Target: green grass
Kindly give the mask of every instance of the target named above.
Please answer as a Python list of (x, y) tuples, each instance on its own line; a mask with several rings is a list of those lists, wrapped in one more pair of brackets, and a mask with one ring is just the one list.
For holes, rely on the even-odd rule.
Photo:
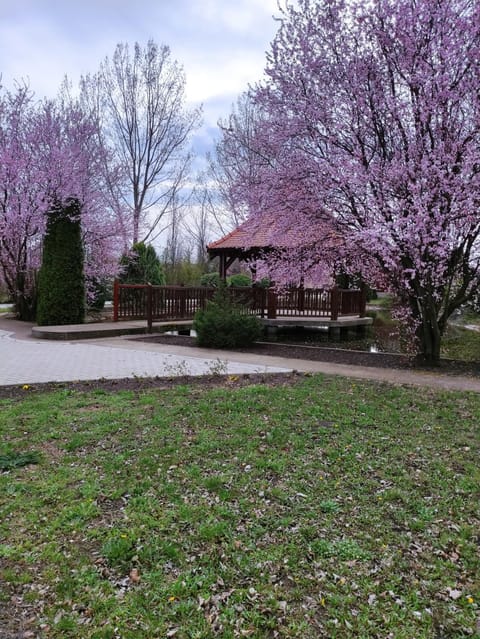
[(440, 638), (477, 637), (480, 613), (479, 504), (480, 489), (479, 449), (480, 397), (475, 394), (418, 390), (319, 376), (306, 376), (284, 386), (236, 386), (234, 381), (216, 389), (182, 386), (176, 389), (108, 394), (104, 392), (36, 394), (0, 403), (0, 439), (5, 451), (40, 451), (39, 463), (0, 473), (0, 627), (9, 636), (26, 629), (48, 639), (235, 638)]
[(0, 452), (0, 471), (6, 471), (32, 464), (36, 464), (40, 462), (40, 457), (37, 451), (22, 452), (9, 450), (9, 451)]
[(442, 340), (442, 345), (441, 356), (452, 359), (475, 362), (480, 362), (480, 332), (471, 329), (467, 329), (461, 326), (449, 324)]

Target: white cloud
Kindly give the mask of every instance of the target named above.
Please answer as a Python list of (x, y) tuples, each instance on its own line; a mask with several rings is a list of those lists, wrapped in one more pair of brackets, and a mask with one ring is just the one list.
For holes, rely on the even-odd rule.
[(150, 38), (170, 46), (173, 57), (183, 64), (187, 77), (187, 98), (190, 104), (203, 103), (206, 127), (215, 125), (219, 117), (227, 117), (237, 96), (262, 77), (266, 51), (279, 25), (271, 17), (278, 14), (277, 0), (94, 0), (14, 0), (0, 0), (0, 69), (4, 86), (12, 87), (14, 79), (29, 79), (31, 87), (39, 97), (54, 97), (66, 74), (75, 85), (82, 74), (96, 71), (101, 61), (113, 52), (117, 42), (144, 43)]
[(231, 33), (246, 33), (258, 32), (262, 27), (262, 23), (266, 18), (278, 13), (277, 4), (276, 0), (246, 0), (228, 3), (221, 0), (204, 0), (201, 2), (191, 4), (193, 16), (201, 22), (213, 24), (220, 30), (226, 30)]

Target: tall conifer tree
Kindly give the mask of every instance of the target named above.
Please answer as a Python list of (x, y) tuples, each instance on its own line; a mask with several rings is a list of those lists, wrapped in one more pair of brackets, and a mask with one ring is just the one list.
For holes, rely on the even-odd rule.
[(43, 249), (42, 265), (39, 273), (37, 319), (38, 325), (61, 325), (82, 323), (84, 321), (85, 307), (84, 254), (81, 233), (81, 218), (80, 206), (77, 200), (71, 199), (65, 205), (52, 209), (48, 214), (47, 226)]

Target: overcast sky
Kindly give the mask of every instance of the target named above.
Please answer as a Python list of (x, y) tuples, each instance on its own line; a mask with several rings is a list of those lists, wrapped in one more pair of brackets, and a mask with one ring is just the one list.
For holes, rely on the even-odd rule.
[(205, 125), (197, 140), (198, 147), (207, 146), (219, 117), (226, 117), (238, 95), (262, 76), (266, 52), (278, 26), (273, 17), (279, 15), (277, 0), (0, 0), (0, 72), (4, 87), (12, 88), (14, 79), (27, 79), (38, 97), (55, 97), (65, 74), (76, 85), (81, 74), (94, 73), (105, 56), (111, 56), (118, 42), (145, 44), (150, 38), (159, 44), (169, 44), (174, 58), (183, 64), (187, 79), (187, 98), (191, 104), (203, 103)]

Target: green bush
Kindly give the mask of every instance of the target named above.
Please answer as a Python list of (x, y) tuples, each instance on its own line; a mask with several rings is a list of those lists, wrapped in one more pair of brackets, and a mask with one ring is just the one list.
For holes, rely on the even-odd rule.
[(218, 272), (213, 272), (211, 273), (206, 273), (201, 276), (200, 281), (200, 285), (202, 286), (220, 288), (222, 281)]
[(227, 290), (223, 287), (216, 292), (214, 297), (203, 310), (197, 311), (194, 318), (193, 327), (197, 334), (197, 344), (202, 347), (217, 348), (235, 348), (249, 345), (261, 337), (263, 327), (258, 318), (246, 314), (242, 307), (232, 302)]
[(243, 273), (240, 273), (231, 275), (227, 279), (227, 285), (233, 287), (248, 287), (252, 286), (252, 282), (251, 278), (247, 275)]
[(42, 263), (38, 278), (37, 323), (42, 326), (75, 324), (84, 322), (85, 308), (84, 256), (81, 232), (81, 211), (79, 202), (72, 198), (64, 206), (60, 205), (50, 211), (48, 215), (46, 233), (43, 248)]
[(133, 245), (131, 252), (127, 255), (122, 256), (120, 262), (122, 271), (119, 277), (120, 282), (127, 284), (140, 284), (165, 285), (165, 274), (161, 263), (152, 244), (147, 246), (144, 242), (140, 242)]
[(258, 288), (268, 288), (272, 286), (272, 282), (270, 278), (266, 277), (264, 277), (259, 280), (258, 280), (252, 285)]
[(11, 297), (6, 289), (1, 284), (0, 286), (0, 303), (13, 303)]
[[(252, 281), (250, 277), (243, 273), (237, 273), (226, 278), (226, 282), (227, 286), (236, 288), (239, 287), (252, 287)], [(200, 281), (200, 285), (218, 288), (222, 286), (223, 282), (218, 272), (213, 272), (211, 273), (207, 273), (201, 276)]]
[(165, 274), (165, 285), (197, 286), (202, 272), (204, 271), (201, 265), (193, 263), (188, 258), (177, 261), (173, 264), (165, 262), (163, 266)]

